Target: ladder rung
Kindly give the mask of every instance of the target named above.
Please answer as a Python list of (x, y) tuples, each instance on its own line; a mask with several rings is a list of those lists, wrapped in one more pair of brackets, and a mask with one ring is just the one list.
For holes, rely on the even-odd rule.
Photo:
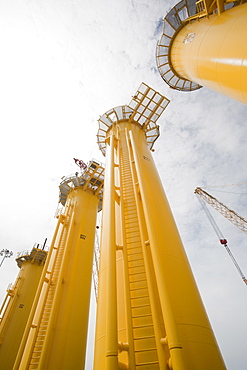
[(140, 240), (135, 240), (137, 241), (126, 241), (127, 248), (128, 250), (133, 249), (140, 248), (142, 247), (141, 242)]
[(137, 364), (136, 362), (136, 367), (139, 366), (146, 366), (158, 364), (160, 363), (157, 361), (152, 361), (154, 362), (149, 362), (141, 363)]
[[(128, 256), (132, 256), (142, 253), (141, 244), (136, 244), (132, 242), (130, 243), (126, 243), (127, 251), (127, 255)], [(131, 252), (131, 253), (128, 253), (129, 252)], [(136, 253), (132, 253), (133, 252), (134, 252)]]
[(133, 210), (131, 210), (124, 212), (124, 219), (129, 219), (133, 218), (134, 215), (137, 219), (137, 213), (135, 209)]
[(149, 327), (153, 327), (153, 324), (144, 324), (146, 325), (133, 326), (133, 329), (136, 329)]
[[(123, 189), (122, 193), (124, 197), (124, 199), (131, 199), (133, 198), (134, 200), (135, 196), (134, 193), (133, 184), (130, 188), (130, 186), (128, 187), (125, 185), (123, 185)], [(125, 196), (129, 195), (128, 196), (128, 197)]]
[(130, 291), (135, 291), (139, 290), (148, 289), (148, 286), (143, 286), (145, 287), (139, 287), (130, 289)]
[[(129, 268), (137, 268), (144, 267), (144, 264), (140, 264), (140, 265), (129, 266)], [(133, 261), (128, 261), (128, 265), (129, 264)]]
[(137, 215), (130, 215), (132, 216), (125, 217), (125, 220), (124, 221), (126, 230), (132, 229), (139, 226), (138, 219)]
[(129, 241), (129, 238), (126, 238), (126, 245), (129, 244), (128, 248), (131, 249), (131, 248), (142, 247), (142, 246), (140, 238), (138, 240), (134, 241)]
[(148, 304), (143, 304), (135, 306), (130, 307), (133, 309), (144, 307), (148, 307), (149, 306), (150, 308), (150, 303), (146, 303)]
[(131, 201), (135, 201), (135, 196), (133, 191), (131, 190), (129, 190), (123, 189), (123, 193), (122, 191), (123, 197), (123, 204), (125, 204), (129, 202), (129, 201), (133, 202)]
[(124, 200), (123, 204), (124, 206), (128, 206), (132, 205), (136, 207), (135, 197), (134, 196), (132, 197), (128, 197), (128, 198)]
[(155, 346), (154, 348), (150, 348), (138, 350), (135, 350), (135, 353), (145, 352), (150, 351), (157, 351), (157, 349)]
[(131, 203), (126, 202), (125, 199), (127, 197), (124, 197), (124, 202), (123, 206), (124, 212), (126, 212), (131, 209), (136, 211), (137, 213), (137, 209), (135, 204), (135, 200), (133, 198), (133, 202), (132, 200)]
[[(129, 257), (134, 256), (138, 254), (142, 253), (142, 249), (141, 251), (138, 251), (134, 253), (130, 253), (126, 255)], [(141, 247), (136, 247), (139, 248)]]
[(138, 219), (136, 214), (134, 217), (128, 217), (125, 221), (125, 226), (128, 227), (130, 227), (127, 225), (131, 225), (135, 224), (138, 225)]
[[(133, 249), (135, 252), (137, 248), (141, 248), (141, 253), (142, 251), (142, 245), (140, 239), (139, 241), (131, 242), (126, 242), (127, 248), (129, 252)], [(140, 253), (139, 251), (138, 253)]]
[(135, 200), (135, 198), (133, 190), (130, 189), (126, 190), (128, 189), (123, 189), (123, 193), (122, 191), (123, 197), (123, 201), (125, 205), (125, 202), (132, 200)]
[(137, 224), (130, 227), (126, 227), (125, 230), (126, 228), (126, 237), (128, 234), (137, 233), (140, 235), (139, 225)]
[[(144, 271), (141, 271), (137, 272), (133, 272), (129, 273), (129, 276), (140, 274), (142, 274), (146, 272)], [(132, 269), (140, 267), (139, 266), (135, 267), (129, 267)]]
[(138, 318), (152, 316), (152, 314), (150, 313), (146, 313), (148, 314), (144, 314), (132, 316), (132, 318)]
[(150, 335), (146, 336), (134, 338), (134, 340), (141, 340), (146, 339), (155, 338), (155, 335)]
[(141, 240), (137, 240), (135, 241), (126, 241), (126, 243), (128, 250), (133, 249), (140, 248), (142, 247), (141, 242)]
[[(146, 272), (144, 271), (140, 271), (142, 272), (137, 272), (129, 273), (129, 275), (136, 275), (143, 274)], [(133, 268), (132, 266), (131, 268)]]
[[(133, 262), (143, 260), (143, 257), (139, 257), (141, 258), (131, 259), (132, 260), (128, 259), (128, 262)], [(129, 255), (128, 256), (129, 258)]]
[(133, 281), (130, 281), (130, 283), (135, 283), (144, 281), (148, 281), (147, 280), (146, 278), (142, 279)]

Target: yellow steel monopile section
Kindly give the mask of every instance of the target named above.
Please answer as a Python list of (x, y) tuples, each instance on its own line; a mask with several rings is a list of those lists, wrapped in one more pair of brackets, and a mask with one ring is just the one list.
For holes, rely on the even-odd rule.
[(196, 285), (150, 151), (159, 134), (159, 129), (156, 122), (168, 104), (167, 99), (143, 83), (128, 105), (112, 109), (99, 118), (98, 144), (101, 150), (106, 156), (106, 166), (101, 239), (98, 306), (97, 311), (94, 369), (108, 370), (125, 369), (135, 370), (139, 369), (208, 370), (221, 370), (225, 367)]
[(247, 18), (247, 4), (245, 1), (203, 0), (196, 1), (182, 0), (170, 10), (164, 19), (164, 24), (163, 33), (157, 47), (157, 63), (160, 74), (170, 87), (182, 91), (192, 91), (204, 86), (230, 97), (247, 105), (247, 34), (246, 30)]
[(13, 366), (25, 328), (39, 282), (47, 255), (47, 251), (34, 247), (31, 252), (27, 251), (19, 253), (16, 259), (20, 271), (14, 285), (10, 285), (7, 290), (7, 294), (0, 311), (0, 369), (8, 370), (12, 370)]
[(34, 369), (46, 370), (65, 369), (77, 370), (84, 369), (88, 324), (88, 318), (90, 299), (93, 253), (97, 210), (101, 210), (103, 186), (104, 167), (93, 159), (84, 172), (64, 178), (60, 186), (60, 201), (65, 208), (58, 214), (58, 222), (48, 256), (28, 321), (13, 369), (19, 370)]

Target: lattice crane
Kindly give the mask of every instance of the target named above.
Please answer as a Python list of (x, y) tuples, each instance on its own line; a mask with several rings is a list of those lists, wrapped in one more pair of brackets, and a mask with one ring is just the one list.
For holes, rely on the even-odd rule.
[(210, 213), (203, 200), (214, 208), (226, 218), (230, 221), (241, 230), (247, 234), (247, 220), (241, 216), (236, 213), (235, 211), (231, 210), (225, 205), (214, 197), (201, 188), (197, 187), (194, 192), (198, 196), (198, 200), (199, 200), (207, 216), (219, 239), (220, 243), (224, 246), (232, 261), (237, 269), (244, 283), (247, 285), (247, 280), (231, 251), (227, 244), (227, 239), (223, 235), (215, 221), (213, 217)]
[(194, 192), (197, 194), (205, 201), (211, 206), (215, 209), (236, 226), (245, 233), (247, 234), (247, 220), (234, 211), (230, 209), (225, 205), (214, 197), (201, 188), (197, 187)]

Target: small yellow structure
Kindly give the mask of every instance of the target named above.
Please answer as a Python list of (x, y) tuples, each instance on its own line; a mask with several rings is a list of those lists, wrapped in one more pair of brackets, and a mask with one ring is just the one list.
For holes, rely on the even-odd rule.
[(94, 370), (109, 370), (126, 369), (135, 370), (155, 370), (162, 369), (185, 370), (221, 370), (225, 367), (196, 285), (150, 151), (159, 135), (159, 128), (156, 122), (169, 103), (167, 99), (143, 83), (133, 97), (129, 105), (113, 108), (99, 118), (98, 142), (100, 149), (106, 157), (105, 184), (103, 206), (98, 300), (97, 313)]
[(157, 65), (161, 76), (170, 87), (180, 91), (192, 91), (204, 86), (230, 97), (247, 105), (247, 34), (246, 30), (247, 18), (247, 5), (246, 1), (203, 0), (196, 1), (182, 0), (171, 9), (164, 19), (163, 33), (157, 47)]
[(37, 247), (34, 247), (31, 252), (27, 251), (19, 253), (16, 260), (20, 271), (14, 285), (10, 285), (7, 290), (7, 294), (0, 310), (0, 369), (8, 370), (12, 370), (13, 366), (25, 328), (36, 292), (47, 255), (47, 251)]
[(104, 174), (104, 169), (101, 164), (93, 159), (83, 173), (73, 175), (63, 179), (60, 185), (60, 201), (64, 207), (62, 211), (57, 214), (58, 221), (47, 259), (33, 305), (13, 369), (72, 370), (84, 369), (88, 324), (88, 318), (90, 298), (94, 241), (97, 211), (101, 210)]

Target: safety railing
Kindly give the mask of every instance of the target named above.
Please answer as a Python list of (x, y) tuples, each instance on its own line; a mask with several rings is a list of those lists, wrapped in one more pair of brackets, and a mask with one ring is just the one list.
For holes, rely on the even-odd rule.
[(186, 20), (190, 17), (196, 14), (196, 4), (195, 0), (182, 0), (171, 9), (163, 20), (163, 29), (161, 37), (158, 43), (157, 42), (156, 55), (157, 67), (162, 78), (170, 87), (176, 90), (183, 91), (192, 91), (201, 88), (201, 85), (197, 84), (178, 75), (174, 70), (171, 61), (170, 54), (172, 43), (177, 32), (183, 25)]

